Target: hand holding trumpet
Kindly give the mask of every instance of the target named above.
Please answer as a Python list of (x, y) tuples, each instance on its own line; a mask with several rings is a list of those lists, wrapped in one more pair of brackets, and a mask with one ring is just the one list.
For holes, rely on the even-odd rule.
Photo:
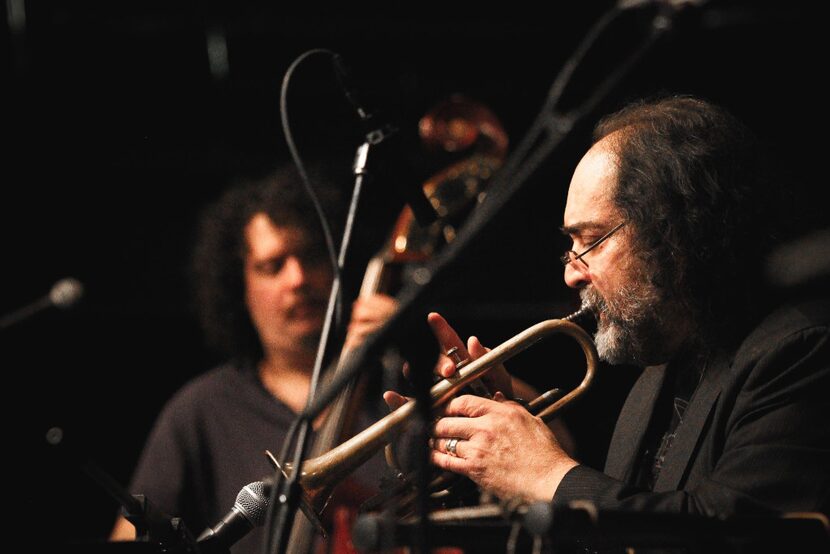
[[(502, 498), (520, 497), (528, 501), (550, 500), (563, 476), (579, 463), (569, 457), (547, 424), (519, 404), (508, 399), (513, 397), (513, 381), (503, 366), (499, 365), (488, 372), (482, 381), (493, 394), (492, 399), (471, 395), (463, 395), (450, 400), (439, 413), (441, 417), (434, 425), (431, 443), (431, 462), (439, 468), (466, 476), (483, 488)], [(453, 375), (457, 369), (489, 352), (476, 337), (469, 337), (466, 345), (445, 319), (435, 312), (428, 315), (428, 321), (444, 353), (452, 352), (452, 358), (443, 353), (434, 369), (435, 373), (445, 378)], [(407, 398), (388, 390), (383, 397), (393, 410), (407, 402)]]

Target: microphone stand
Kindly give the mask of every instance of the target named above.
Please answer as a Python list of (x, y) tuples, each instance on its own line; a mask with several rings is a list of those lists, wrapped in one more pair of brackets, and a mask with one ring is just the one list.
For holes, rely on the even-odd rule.
[[(274, 545), (273, 553), (285, 552), (290, 529), (302, 498), (302, 490), (299, 482), (302, 461), (306, 457), (309, 446), (308, 440), (312, 422), (315, 416), (309, 417), (303, 412), (297, 418), (298, 432), (293, 460), (293, 470), (290, 476), (286, 476), (284, 480), (282, 471), (278, 469), (271, 496), (273, 500), (269, 504), (277, 507), (273, 524), (273, 533), (269, 537), (269, 545)], [(366, 171), (366, 162), (368, 155), (369, 145), (368, 141), (359, 146), (356, 153), (354, 164), (355, 181), (337, 261), (339, 269), (334, 276), (311, 380), (310, 390), (316, 390), (322, 368), (324, 356), (333, 333), (333, 324), (335, 309), (342, 285), (341, 277), (354, 223), (354, 219)]]
[[(297, 438), (292, 465), (293, 470), (290, 476), (286, 476), (278, 469), (272, 489), (270, 505), (277, 506), (274, 520), (268, 522), (273, 532), (267, 536), (274, 553), (280, 553), (285, 551), (291, 525), (302, 500), (302, 489), (299, 483), (302, 463), (307, 456), (309, 445), (309, 436), (312, 422), (329, 404), (341, 389), (339, 386), (332, 394), (326, 396), (326, 400), (321, 402), (319, 396), (315, 398), (309, 397), (308, 406), (297, 418)], [(339, 271), (335, 273), (313, 371), (310, 390), (315, 392), (321, 375), (323, 363), (330, 339), (333, 335), (333, 321), (338, 297), (343, 286), (342, 277), (348, 252), (357, 209), (363, 184), (368, 174), (370, 150), (386, 142), (397, 133), (397, 129), (389, 125), (380, 125), (376, 128), (367, 132), (365, 141), (357, 149), (353, 166), (355, 181), (337, 261)], [(434, 212), (425, 197), (413, 192), (405, 196), (412, 206), (419, 206), (417, 211), (424, 219), (435, 218)], [(321, 409), (308, 410), (312, 404)], [(352, 378), (357, 375), (357, 371), (351, 371)]]

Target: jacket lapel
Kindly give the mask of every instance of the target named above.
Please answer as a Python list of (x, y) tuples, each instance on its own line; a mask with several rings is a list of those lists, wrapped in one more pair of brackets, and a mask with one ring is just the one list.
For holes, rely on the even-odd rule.
[(721, 392), (723, 377), (729, 373), (729, 358), (722, 353), (712, 359), (691, 399), (682, 421), (676, 432), (675, 438), (666, 455), (663, 467), (654, 487), (654, 492), (677, 490), (681, 480), (686, 473), (693, 460), (693, 454), (697, 448), (703, 430)]
[(620, 413), (609, 447), (604, 473), (613, 478), (620, 480), (628, 480), (633, 469), (654, 407), (665, 377), (665, 365), (646, 367), (643, 373), (632, 388)]

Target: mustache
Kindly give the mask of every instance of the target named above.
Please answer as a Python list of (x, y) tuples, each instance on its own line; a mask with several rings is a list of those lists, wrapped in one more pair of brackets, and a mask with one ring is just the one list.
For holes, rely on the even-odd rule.
[(299, 312), (305, 310), (325, 310), (328, 304), (328, 297), (323, 295), (298, 293), (293, 295), (293, 296), (287, 304), (287, 308), (290, 314), (291, 313)]
[(606, 318), (612, 317), (611, 311), (608, 303), (604, 297), (597, 291), (592, 286), (588, 286), (580, 291), (580, 298), (582, 303), (582, 307), (590, 310), (594, 315), (595, 319), (599, 322), (600, 316), (604, 316)]
[(599, 323), (601, 315), (606, 321), (625, 325), (629, 325), (637, 322), (646, 307), (655, 305), (659, 295), (656, 291), (645, 288), (622, 287), (614, 293), (613, 298), (609, 298), (599, 293), (594, 287), (590, 285), (580, 291), (580, 297), (584, 306), (591, 310)]
[(307, 302), (308, 303), (327, 303), (329, 297), (329, 293), (328, 289), (324, 290), (310, 286), (302, 286), (289, 293), (294, 302), (299, 303)]

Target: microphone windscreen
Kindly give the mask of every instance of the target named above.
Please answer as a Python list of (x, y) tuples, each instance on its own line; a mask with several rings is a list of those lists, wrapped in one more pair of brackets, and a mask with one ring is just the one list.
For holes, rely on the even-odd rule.
[(266, 515), (268, 506), (268, 497), (265, 490), (265, 484), (261, 481), (257, 481), (248, 484), (240, 490), (237, 496), (235, 504), (236, 508), (242, 512), (254, 527), (263, 526)]
[(54, 306), (61, 308), (71, 308), (79, 302), (83, 295), (83, 285), (77, 279), (71, 278), (64, 278), (54, 284), (49, 293), (49, 299)]

